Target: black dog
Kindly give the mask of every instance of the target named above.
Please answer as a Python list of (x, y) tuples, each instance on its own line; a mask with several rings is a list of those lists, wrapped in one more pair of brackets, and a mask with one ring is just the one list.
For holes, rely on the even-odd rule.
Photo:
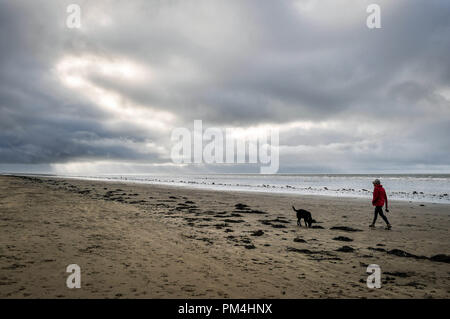
[(311, 214), (310, 212), (302, 209), (298, 209), (297, 211), (293, 205), (292, 207), (293, 209), (296, 213), (298, 221), (297, 220), (297, 225), (301, 226), (301, 219), (303, 219), (306, 227), (311, 227), (311, 224), (316, 222), (313, 218), (312, 220)]

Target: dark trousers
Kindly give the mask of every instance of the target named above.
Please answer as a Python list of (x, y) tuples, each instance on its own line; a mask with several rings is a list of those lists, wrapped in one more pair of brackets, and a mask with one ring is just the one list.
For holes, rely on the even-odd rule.
[(377, 219), (378, 213), (386, 223), (387, 224), (389, 224), (389, 222), (387, 218), (384, 214), (383, 211), (382, 206), (377, 206), (375, 207), (373, 223), (371, 224), (375, 224), (375, 223)]

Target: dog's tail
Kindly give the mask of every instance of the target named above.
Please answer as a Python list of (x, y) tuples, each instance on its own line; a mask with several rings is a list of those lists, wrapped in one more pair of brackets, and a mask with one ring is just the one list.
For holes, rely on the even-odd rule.
[(297, 211), (293, 205), (292, 206), (293, 210), (296, 211)]

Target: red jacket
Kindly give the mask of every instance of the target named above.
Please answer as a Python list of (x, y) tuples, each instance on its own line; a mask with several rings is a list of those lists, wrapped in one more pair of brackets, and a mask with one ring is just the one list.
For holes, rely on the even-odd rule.
[(375, 185), (373, 193), (373, 198), (372, 202), (373, 206), (383, 206), (386, 201), (386, 205), (387, 203), (387, 196), (385, 191), (382, 185)]

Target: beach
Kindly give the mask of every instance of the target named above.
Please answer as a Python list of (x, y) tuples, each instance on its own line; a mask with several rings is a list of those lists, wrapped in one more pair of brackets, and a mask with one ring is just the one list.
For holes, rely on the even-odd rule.
[[(115, 181), (97, 181), (50, 177), (0, 176), (0, 298), (450, 298), (450, 204), (390, 201), (390, 212), (386, 214), (393, 226), (390, 231), (384, 229), (384, 223), (379, 217), (376, 229), (368, 229), (374, 215), (370, 200), (362, 198), (340, 198), (325, 196), (211, 190)], [(310, 211), (317, 222), (311, 228), (299, 227), (291, 205)], [(382, 284), (380, 289), (368, 289), (366, 268), (371, 264), (380, 265)], [(81, 288), (68, 289), (66, 266), (77, 263), (81, 270)]]

